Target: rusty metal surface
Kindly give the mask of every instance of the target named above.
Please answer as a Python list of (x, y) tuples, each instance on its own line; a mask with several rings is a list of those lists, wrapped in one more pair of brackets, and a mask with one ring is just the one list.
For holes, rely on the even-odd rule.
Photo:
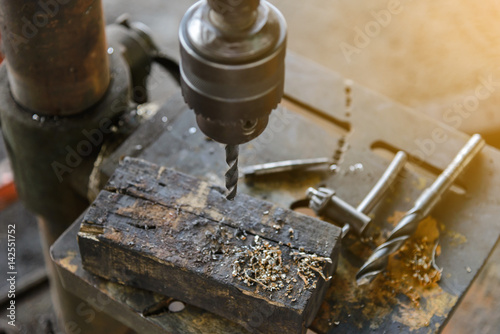
[[(356, 206), (379, 178), (397, 150), (404, 150), (413, 159), (386, 198), (374, 210), (374, 223), (366, 233), (375, 235), (374, 240), (367, 240), (368, 247), (352, 239), (345, 241), (336, 276), (312, 328), (319, 333), (371, 332), (376, 331), (426, 333), (439, 331), (485, 261), (499, 236), (499, 207), (500, 176), (494, 173), (500, 164), (500, 152), (490, 147), (486, 148), (457, 182), (464, 191), (450, 191), (431, 214), (428, 232), (440, 240), (441, 254), (437, 259), (438, 265), (444, 269), (440, 283), (426, 288), (403, 281), (381, 279), (366, 287), (358, 288), (355, 284), (355, 273), (374, 248), (384, 239), (397, 221), (398, 214), (409, 209), (422, 190), (443, 170), (468, 139), (466, 135), (433, 121), (360, 86), (346, 82), (338, 75), (294, 55), (288, 55), (286, 91), (287, 99), (278, 111), (273, 112), (268, 129), (256, 140), (241, 147), (241, 166), (280, 160), (331, 156), (335, 152), (339, 138), (345, 134), (349, 149), (343, 154), (339, 173), (311, 172), (256, 178), (246, 183), (240, 182), (241, 192), (265, 199), (285, 207), (304, 199), (306, 187), (322, 185), (334, 188), (343, 199)], [(183, 111), (155, 141), (143, 149), (139, 156), (155, 163), (173, 167), (183, 172), (223, 185), (223, 149), (219, 144), (207, 140), (195, 127), (195, 116), (178, 102)], [(133, 136), (117, 153), (124, 154), (134, 151), (135, 143)], [(349, 168), (360, 162), (363, 169)], [(79, 281), (78, 274), (72, 280)]]
[(2, 133), (9, 155), (19, 196), (30, 210), (53, 222), (60, 222), (64, 230), (88, 205), (86, 194), (88, 179), (95, 160), (105, 139), (112, 135), (111, 126), (118, 122), (118, 118), (129, 109), (130, 92), (129, 88), (130, 76), (127, 65), (122, 57), (117, 53), (109, 56), (113, 78), (110, 85), (111, 89), (107, 91), (101, 102), (87, 112), (69, 117), (47, 117), (34, 113), (28, 112), (18, 105), (12, 96), (7, 78), (7, 70), (4, 63), (0, 68), (0, 120), (2, 127)]
[(57, 1), (33, 1), (21, 0), (17, 1), (1, 0), (0, 5), (3, 49), (7, 63), (10, 88), (17, 103), (30, 110), (49, 115), (68, 115), (77, 113), (91, 107), (103, 97), (108, 87), (110, 75), (101, 0)]

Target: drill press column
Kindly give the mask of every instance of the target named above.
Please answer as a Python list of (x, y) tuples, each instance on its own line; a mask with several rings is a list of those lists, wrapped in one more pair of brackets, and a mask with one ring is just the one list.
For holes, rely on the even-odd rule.
[(110, 74), (104, 23), (101, 2), (93, 0), (45, 2), (37, 1), (16, 1), (0, 0), (2, 26), (3, 50), (5, 56), (10, 90), (14, 100), (25, 109), (45, 115), (60, 116), (75, 115), (93, 106), (102, 99), (110, 83)]
[(284, 80), (284, 62), (286, 47), (286, 23), (280, 12), (266, 1), (252, 0), (209, 0), (198, 2), (188, 10), (181, 23), (180, 30), (182, 90), (186, 102), (195, 112), (198, 125), (207, 136), (226, 145), (227, 160), (231, 167), (226, 175), (226, 186), (230, 191), (227, 199), (232, 199), (236, 194), (237, 170), (237, 145), (250, 141), (262, 133), (267, 125), (270, 112), (275, 109), (283, 96)]

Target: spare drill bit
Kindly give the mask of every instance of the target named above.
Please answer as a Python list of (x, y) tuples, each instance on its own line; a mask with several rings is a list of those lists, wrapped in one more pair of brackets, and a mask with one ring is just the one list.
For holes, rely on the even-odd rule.
[(460, 151), (451, 163), (438, 177), (433, 184), (424, 191), (419, 197), (415, 203), (414, 207), (406, 213), (394, 229), (385, 243), (377, 247), (366, 263), (361, 268), (355, 277), (359, 286), (370, 282), (387, 267), (389, 256), (401, 248), (406, 241), (416, 230), (420, 221), (427, 217), (430, 212), (440, 200), (442, 196), (449, 188), (470, 162), (482, 149), (485, 143), (480, 135), (475, 134)]
[(267, 163), (244, 167), (242, 171), (243, 175), (247, 177), (265, 175), (270, 175), (270, 174), (301, 170), (312, 168), (324, 165), (329, 166), (332, 162), (332, 160), (328, 158), (314, 158), (310, 159), (306, 159), (288, 160), (275, 162), (271, 162)]
[(226, 187), (229, 192), (226, 198), (229, 200), (234, 200), (237, 192), (237, 186), (239, 175), (238, 169), (239, 145), (226, 145), (225, 149), (226, 151), (226, 161), (229, 167), (228, 171), (226, 172), (225, 177)]

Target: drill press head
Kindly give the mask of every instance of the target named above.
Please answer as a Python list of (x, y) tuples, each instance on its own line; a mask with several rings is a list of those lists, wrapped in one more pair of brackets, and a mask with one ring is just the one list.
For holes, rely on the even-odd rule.
[(185, 101), (195, 112), (199, 128), (209, 137), (219, 142), (230, 145), (238, 145), (254, 139), (265, 130), (271, 111), (276, 108), (283, 95), (285, 67), (284, 63), (286, 47), (286, 23), (280, 12), (266, 1), (252, 0), (210, 0), (198, 2), (189, 9), (182, 20), (179, 33), (181, 50), (181, 64), (182, 90)]

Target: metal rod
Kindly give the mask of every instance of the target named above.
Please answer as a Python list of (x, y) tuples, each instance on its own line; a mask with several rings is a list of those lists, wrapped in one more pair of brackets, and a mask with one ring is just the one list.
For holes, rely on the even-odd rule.
[(2, 15), (1, 34), (11, 92), (16, 102), (30, 111), (48, 115), (68, 115), (78, 113), (92, 106), (102, 98), (108, 87), (110, 79), (106, 39), (105, 36), (101, 0), (56, 1), (0, 0), (0, 11)]
[(399, 151), (395, 156), (393, 160), (386, 170), (382, 176), (371, 190), (359, 205), (358, 204), (357, 210), (365, 214), (371, 211), (384, 195), (390, 187), (401, 171), (407, 161), (408, 156), (405, 152)]
[(385, 243), (376, 248), (374, 252), (367, 261), (360, 269), (356, 276), (358, 285), (369, 283), (380, 273), (387, 267), (389, 256), (399, 250), (417, 229), (418, 225), (431, 211), (439, 201), (444, 193), (448, 190), (456, 179), (469, 164), (474, 157), (481, 151), (485, 143), (480, 135), (474, 134), (444, 171), (439, 176), (432, 185), (421, 194), (415, 203), (414, 207), (406, 213), (394, 229)]
[(264, 175), (295, 170), (299, 170), (306, 169), (323, 165), (329, 164), (333, 161), (328, 158), (314, 158), (312, 159), (306, 159), (290, 160), (260, 164), (246, 167), (242, 168), (242, 172), (245, 177), (254, 176)]
[(427, 215), (441, 198), (444, 192), (446, 192), (478, 153), (482, 150), (485, 145), (485, 141), (479, 134), (475, 134), (470, 139), (455, 157), (451, 163), (447, 167), (438, 177), (435, 181), (420, 197), (417, 201), (418, 205), (426, 207), (424, 214)]

